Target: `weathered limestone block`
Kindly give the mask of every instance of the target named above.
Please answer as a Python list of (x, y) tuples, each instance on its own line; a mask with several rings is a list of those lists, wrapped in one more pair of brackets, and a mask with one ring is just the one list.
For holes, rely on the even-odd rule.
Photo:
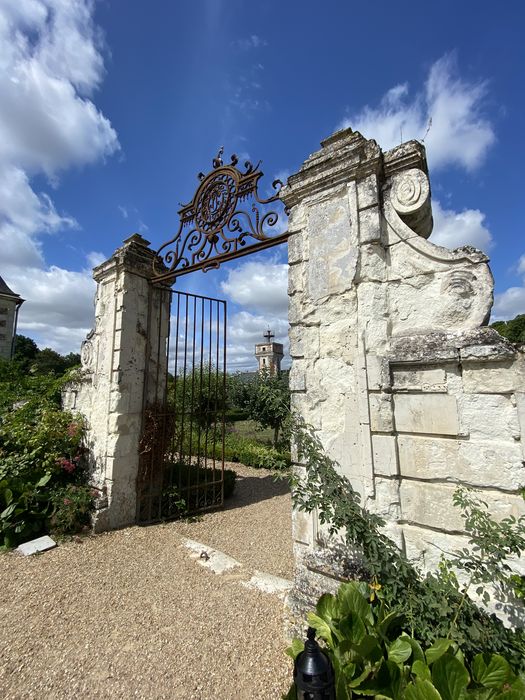
[(382, 229), (381, 224), (381, 216), (379, 206), (374, 206), (359, 212), (359, 239), (361, 244), (368, 244), (381, 241), (381, 233)]
[(463, 364), (463, 373), (464, 389), (465, 393), (511, 393), (514, 389), (514, 378), (511, 370), (512, 362), (507, 362), (503, 363), (493, 363), (483, 366), (478, 364), (466, 363)]
[(396, 394), (394, 398), (394, 410), (396, 430), (400, 432), (451, 435), (457, 435), (459, 431), (458, 411), (456, 398), (452, 396), (439, 394)]
[(309, 513), (295, 509), (292, 514), (292, 531), (295, 542), (301, 543), (311, 547), (315, 545), (316, 537), (317, 515), (315, 512)]
[(424, 571), (437, 571), (442, 556), (449, 558), (452, 553), (468, 547), (468, 538), (463, 535), (445, 533), (427, 529), (413, 525), (403, 525), (403, 531), (407, 557), (417, 565)]
[(473, 437), (489, 440), (517, 440), (521, 437), (515, 399), (510, 395), (487, 394), (465, 394), (457, 397), (459, 409), (461, 431)]
[(308, 293), (311, 300), (318, 303), (327, 297), (340, 294), (351, 288), (355, 274), (357, 263), (357, 253), (356, 246), (351, 244), (356, 238), (356, 234), (352, 232), (352, 227), (356, 224), (351, 221), (347, 199), (340, 193), (336, 193), (333, 197), (321, 203), (316, 208), (311, 208), (308, 219), (310, 258), (307, 274), (308, 282)]
[(388, 435), (372, 435), (373, 464), (374, 474), (385, 476), (398, 476), (398, 464), (396, 448), (396, 437)]
[[(406, 522), (444, 531), (460, 533), (464, 531), (464, 524), (460, 510), (453, 505), (452, 497), (456, 487), (452, 485), (432, 483), (403, 479), (400, 486), (401, 514), (401, 519)], [(519, 517), (525, 513), (525, 502), (520, 495), (505, 493), (494, 490), (489, 492), (484, 491), (480, 493), (482, 499), (490, 503), (491, 515), (497, 519), (509, 516)]]
[(399, 465), (401, 475), (414, 479), (427, 480), (441, 479), (445, 481), (460, 482), (473, 486), (483, 487), (489, 484), (495, 488), (514, 491), (519, 483), (525, 483), (525, 468), (520, 444), (514, 441), (483, 440), (479, 441), (446, 438), (400, 435), (398, 439)]
[(379, 200), (379, 191), (377, 179), (377, 176), (374, 174), (358, 181), (357, 185), (358, 201), (358, 208), (361, 210), (378, 204)]
[(288, 264), (291, 265), (303, 262), (304, 258), (303, 233), (300, 231), (298, 231), (289, 236), (288, 241)]
[(370, 414), (370, 429), (374, 432), (384, 432), (388, 433), (393, 432), (394, 427), (392, 399), (391, 395), (382, 393), (383, 394), (371, 394), (369, 398)]
[(306, 390), (306, 379), (305, 366), (304, 360), (302, 361), (296, 360), (298, 361), (294, 362), (291, 368), (289, 376), (289, 387), (291, 391), (302, 391)]
[(401, 518), (400, 483), (397, 479), (392, 479), (377, 477), (375, 480), (375, 498), (371, 498), (367, 499), (366, 504), (367, 509), (376, 514), (382, 517), (389, 523), (397, 523)]
[(384, 283), (387, 279), (386, 251), (382, 245), (378, 243), (365, 243), (360, 245), (360, 253), (359, 262), (356, 279), (357, 282), (379, 282)]
[(398, 369), (393, 371), (393, 388), (394, 392), (413, 391), (432, 392), (447, 393), (446, 376), (445, 369), (441, 368), (416, 368), (407, 369)]
[(381, 391), (391, 387), (391, 381), (389, 364), (387, 358), (383, 356), (379, 356), (373, 353), (367, 353), (366, 358), (366, 368), (368, 388), (371, 391)]
[(297, 292), (302, 292), (304, 288), (303, 280), (305, 267), (301, 262), (296, 264), (289, 264), (288, 271), (288, 289), (290, 294)]

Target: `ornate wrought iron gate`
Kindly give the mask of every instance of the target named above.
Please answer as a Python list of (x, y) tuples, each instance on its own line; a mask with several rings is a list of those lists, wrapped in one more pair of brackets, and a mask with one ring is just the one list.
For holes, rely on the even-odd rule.
[(139, 520), (142, 524), (212, 509), (223, 505), (224, 493), (225, 384), (226, 380), (226, 301), (175, 291), (171, 291), (171, 306), (168, 340), (165, 348), (159, 343), (159, 356), (156, 363), (155, 395), (146, 409), (141, 447), (141, 471), (139, 481)]
[[(259, 166), (246, 161), (242, 172), (238, 167), (238, 157), (232, 154), (230, 164), (223, 164), (221, 148), (208, 175), (198, 173), (199, 184), (192, 200), (179, 210), (180, 221), (177, 233), (159, 248), (153, 266), (151, 298), (161, 299), (167, 294), (171, 295), (171, 312), (168, 319), (161, 317), (165, 306), (162, 301), (158, 305), (159, 318), (150, 313), (148, 331), (151, 345), (158, 348), (157, 356), (146, 370), (140, 468), (137, 485), (138, 497), (137, 520), (143, 523), (173, 518), (185, 513), (194, 513), (222, 506), (224, 498), (224, 463), (226, 356), (226, 303), (217, 299), (168, 290), (179, 276), (198, 270), (206, 271), (220, 267), (223, 262), (283, 243), (288, 239), (288, 232), (279, 227), (279, 213), (266, 205), (278, 205), (281, 182), (275, 179), (272, 186), (277, 193), (267, 198), (261, 198), (258, 191), (259, 181), (263, 174)], [(158, 334), (154, 343), (151, 334)]]

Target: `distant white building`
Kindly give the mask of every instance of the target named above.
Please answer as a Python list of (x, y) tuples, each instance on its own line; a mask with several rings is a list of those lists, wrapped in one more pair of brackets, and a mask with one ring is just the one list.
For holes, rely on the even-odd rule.
[(280, 373), (281, 369), (281, 362), (283, 358), (283, 344), (272, 342), (271, 341), (274, 336), (269, 328), (263, 336), (267, 342), (255, 344), (255, 355), (258, 362), (258, 368), (259, 372), (267, 372), (272, 375)]
[(0, 275), (0, 357), (6, 359), (10, 359), (13, 353), (16, 331), (19, 307), (25, 301), (20, 296), (12, 291)]

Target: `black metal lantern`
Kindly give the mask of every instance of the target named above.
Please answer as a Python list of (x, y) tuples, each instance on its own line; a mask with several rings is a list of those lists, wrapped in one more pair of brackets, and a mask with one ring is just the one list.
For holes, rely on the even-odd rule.
[(315, 630), (310, 627), (307, 632), (307, 638), (304, 651), (299, 654), (295, 662), (293, 676), (298, 700), (335, 700), (335, 687), (333, 667), (328, 657), (321, 649), (315, 638)]

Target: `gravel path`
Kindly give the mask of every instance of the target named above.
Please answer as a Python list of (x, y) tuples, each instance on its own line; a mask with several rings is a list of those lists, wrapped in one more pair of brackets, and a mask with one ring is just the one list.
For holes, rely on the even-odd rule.
[[(180, 522), (143, 527), (134, 527), (66, 543), (42, 555), (24, 558), (12, 553), (0, 556), (0, 699), (122, 698), (171, 699), (275, 699), (288, 688), (292, 665), (284, 654), (283, 602), (279, 597), (243, 587), (255, 569), (287, 578), (292, 576), (290, 497), (283, 482), (275, 483), (269, 472), (231, 464), (239, 474), (236, 491), (225, 510), (205, 515), (194, 523)], [(199, 565), (181, 543), (187, 537), (220, 550), (243, 563), (229, 574), (217, 575)]]

